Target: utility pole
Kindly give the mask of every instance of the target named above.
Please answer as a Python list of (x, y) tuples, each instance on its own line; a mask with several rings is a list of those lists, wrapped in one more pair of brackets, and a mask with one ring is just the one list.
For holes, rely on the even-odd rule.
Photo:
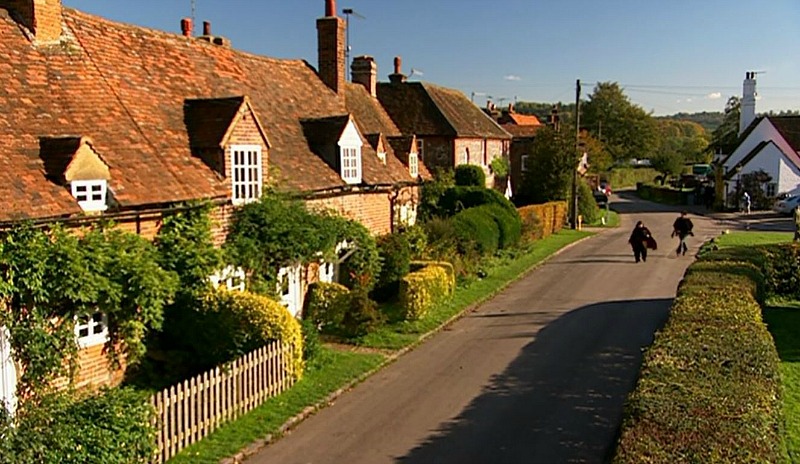
[[(577, 163), (580, 163), (580, 157), (578, 157), (578, 161), (573, 168), (572, 191), (571, 219), (572, 227), (573, 229), (577, 229), (578, 207), (577, 189), (578, 177), (578, 167)], [(580, 152), (580, 102), (581, 88), (580, 79), (577, 79), (576, 84), (576, 115), (575, 117), (576, 131), (575, 155), (578, 156)]]

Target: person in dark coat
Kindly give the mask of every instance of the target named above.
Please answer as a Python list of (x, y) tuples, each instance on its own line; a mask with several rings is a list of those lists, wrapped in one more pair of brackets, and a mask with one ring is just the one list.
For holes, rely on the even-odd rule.
[(641, 261), (646, 262), (647, 256), (648, 243), (653, 241), (652, 235), (647, 227), (645, 227), (642, 221), (638, 221), (629, 238), (629, 242), (633, 250), (635, 261), (637, 263)]
[(689, 235), (693, 236), (693, 224), (686, 211), (682, 211), (680, 216), (674, 221), (673, 228), (672, 237), (678, 236), (679, 242), (676, 252), (677, 255), (685, 255), (688, 248), (686, 243), (686, 239)]

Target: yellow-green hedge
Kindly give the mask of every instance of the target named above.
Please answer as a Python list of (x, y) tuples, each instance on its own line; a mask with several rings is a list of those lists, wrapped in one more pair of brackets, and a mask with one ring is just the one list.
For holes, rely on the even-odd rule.
[(300, 323), (279, 303), (266, 297), (248, 292), (232, 291), (223, 288), (209, 292), (204, 298), (202, 312), (214, 314), (220, 329), (220, 337), (227, 336), (229, 340), (219, 340), (222, 345), (226, 343), (235, 348), (245, 351), (250, 351), (264, 345), (271, 340), (278, 340), (291, 346), (291, 361), (287, 367), (291, 375), (296, 379), (301, 379), (304, 367), (303, 354), (303, 341)]
[(309, 285), (305, 301), (305, 306), (303, 312), (303, 318), (312, 321), (321, 330), (328, 328), (337, 328), (341, 326), (350, 303), (349, 292), (349, 288), (337, 283), (316, 282)]
[(423, 318), (432, 307), (450, 296), (454, 286), (452, 277), (448, 273), (445, 266), (437, 265), (432, 265), (410, 273), (401, 279), (399, 295), (401, 307), (404, 311), (406, 320), (417, 320)]
[(455, 273), (453, 264), (447, 261), (437, 261), (418, 260), (410, 262), (410, 272), (415, 272), (423, 269), (429, 266), (440, 267), (446, 272), (448, 279), (448, 293), (452, 293), (454, 291), (456, 283)]
[(534, 240), (546, 237), (561, 230), (566, 222), (567, 204), (563, 201), (555, 201), (542, 204), (524, 206), (517, 209), (523, 224), (523, 237), (527, 240)]

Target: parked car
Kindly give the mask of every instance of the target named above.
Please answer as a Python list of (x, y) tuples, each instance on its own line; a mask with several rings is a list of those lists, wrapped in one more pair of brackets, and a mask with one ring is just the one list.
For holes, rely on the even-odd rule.
[(604, 208), (608, 205), (609, 197), (602, 191), (598, 190), (594, 190), (593, 192), (593, 196), (595, 200), (595, 201), (599, 207)]
[(794, 209), (800, 204), (800, 195), (794, 195), (778, 201), (772, 209), (779, 214), (788, 215), (792, 213)]

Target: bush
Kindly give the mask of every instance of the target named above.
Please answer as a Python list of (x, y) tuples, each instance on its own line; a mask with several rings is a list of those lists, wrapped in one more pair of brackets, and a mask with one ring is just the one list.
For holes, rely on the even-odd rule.
[(565, 224), (567, 207), (566, 202), (561, 201), (557, 202), (552, 202), (536, 205), (529, 205), (518, 208), (517, 211), (522, 221), (523, 227), (523, 235), (526, 240), (536, 240), (548, 236), (561, 230)]
[(306, 365), (313, 361), (322, 350), (322, 345), (320, 339), (320, 332), (318, 326), (313, 321), (305, 319), (300, 320), (303, 343), (303, 358), (306, 362)]
[(340, 266), (340, 283), (351, 289), (359, 288), (368, 291), (372, 289), (381, 269), (379, 255), (375, 238), (370, 233), (368, 229), (360, 223), (336, 216), (335, 220), (340, 230), (337, 243), (343, 240), (347, 240), (355, 250)]
[(439, 267), (443, 269), (447, 275), (448, 279), (449, 292), (453, 292), (455, 290), (456, 280), (456, 274), (454, 266), (450, 261), (435, 261), (421, 260), (419, 261), (412, 261), (410, 264), (410, 272), (416, 272), (428, 267)]
[(514, 205), (499, 192), (481, 187), (462, 187), (456, 186), (445, 190), (441, 198), (439, 209), (441, 215), (446, 216), (452, 216), (461, 211), (470, 208), (490, 204), (496, 204), (510, 210), (515, 209)]
[(303, 369), (303, 354), (302, 333), (299, 322), (281, 304), (266, 297), (246, 292), (233, 291), (219, 289), (207, 293), (202, 300), (202, 307), (197, 313), (194, 321), (186, 321), (186, 331), (188, 342), (192, 349), (194, 361), (202, 364), (204, 369), (227, 362), (265, 345), (271, 341), (278, 340), (292, 346), (291, 360), (288, 364), (289, 373), (297, 380), (301, 377)]
[(408, 274), (401, 280), (400, 289), (400, 302), (404, 312), (405, 320), (418, 320), (424, 317), (431, 308), (449, 296), (453, 290), (452, 278), (442, 266), (436, 265), (426, 267), (421, 270)]
[(349, 338), (356, 338), (365, 335), (371, 331), (382, 322), (381, 314), (378, 311), (376, 303), (370, 299), (366, 291), (362, 289), (356, 289), (349, 293), (349, 304), (343, 320), (343, 327), (344, 335)]
[(380, 301), (384, 301), (389, 299), (397, 294), (400, 279), (409, 272), (409, 263), (411, 259), (411, 250), (409, 242), (407, 238), (404, 234), (388, 234), (381, 237), (377, 240), (378, 251), (381, 262), (381, 269), (375, 290), (372, 294)]
[(514, 210), (509, 210), (495, 204), (491, 204), (472, 208), (476, 211), (472, 214), (481, 214), (493, 220), (497, 226), (499, 234), (498, 237), (498, 249), (504, 249), (513, 247), (518, 244), (521, 236), (521, 230), (522, 224), (518, 213)]
[(447, 189), (455, 185), (454, 174), (452, 170), (449, 169), (433, 168), (434, 179), (424, 183), (421, 189), (421, 194), (420, 203), (418, 209), (418, 217), (420, 221), (426, 222), (431, 219), (442, 214), (439, 208), (439, 204), (442, 196)]
[(478, 187), (485, 188), (486, 184), (485, 174), (481, 166), (465, 164), (463, 165), (456, 166), (455, 171), (455, 183), (458, 186), (473, 187)]
[(500, 232), (497, 224), (491, 217), (487, 217), (481, 209), (477, 208), (471, 208), (462, 211), (452, 217), (453, 224), (457, 240), (459, 253), (464, 254), (473, 249), (484, 255), (494, 253), (498, 248)]
[(97, 394), (85, 397), (76, 397), (66, 392), (59, 392), (45, 396), (36, 401), (29, 400), (21, 403), (14, 420), (0, 411), (0, 461), (4, 464), (53, 463), (89, 463), (106, 464), (149, 463), (155, 448), (153, 421), (154, 411), (145, 394), (127, 388), (103, 389)]
[(408, 227), (402, 230), (402, 235), (408, 240), (412, 259), (420, 259), (424, 257), (429, 239), (426, 231), (424, 227), (420, 225), (413, 225), (415, 226)]
[(596, 222), (599, 217), (599, 210), (591, 188), (586, 182), (582, 181), (578, 183), (578, 214), (582, 215), (583, 224), (590, 224)]
[(691, 266), (680, 286), (667, 323), (645, 355), (638, 383), (627, 404), (614, 463), (733, 462), (786, 462), (786, 454), (781, 435), (782, 409), (779, 359), (772, 338), (761, 319), (761, 310), (755, 298), (764, 282), (757, 266), (749, 262), (718, 260), (711, 251), (700, 261)]
[(765, 274), (767, 281), (768, 294), (795, 299), (800, 299), (800, 247), (794, 244), (787, 244), (762, 247), (765, 257)]
[(324, 332), (339, 330), (341, 327), (350, 302), (349, 299), (349, 290), (345, 287), (337, 283), (315, 282), (308, 286), (303, 313), (303, 319), (311, 321), (320, 330)]

